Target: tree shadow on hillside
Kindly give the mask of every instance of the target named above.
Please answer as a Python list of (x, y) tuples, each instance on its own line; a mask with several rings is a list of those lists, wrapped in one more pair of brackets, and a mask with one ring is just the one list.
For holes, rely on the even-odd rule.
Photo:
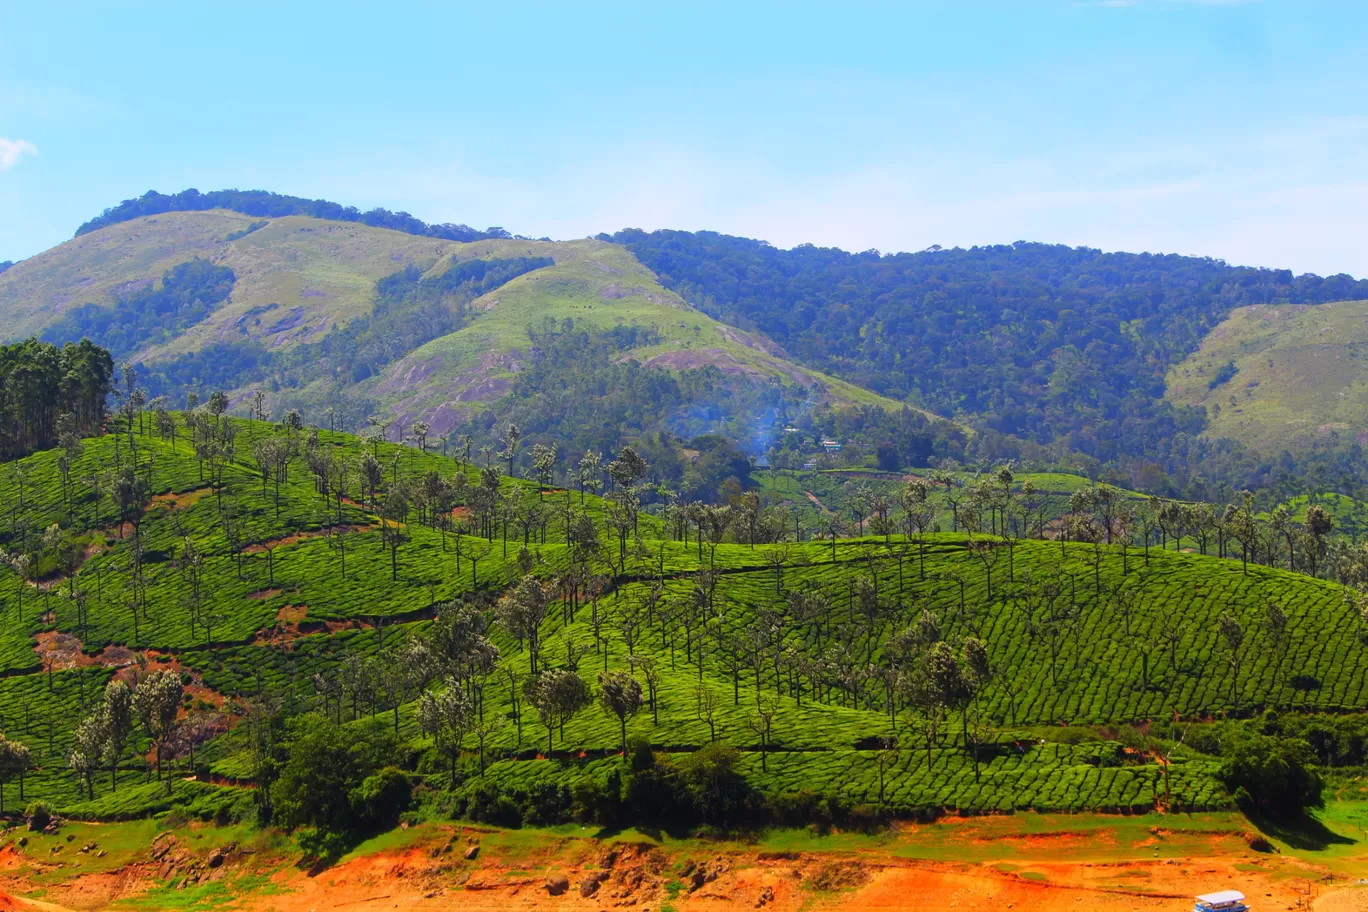
[(1247, 818), (1263, 835), (1280, 841), (1295, 849), (1305, 851), (1324, 851), (1332, 846), (1354, 844), (1357, 840), (1330, 830), (1323, 822), (1308, 814), (1303, 813), (1292, 816), (1271, 816), (1261, 812), (1246, 814)]
[(669, 839), (678, 841), (689, 838), (692, 834), (691, 828), (685, 825), (666, 824), (660, 826), (642, 823), (604, 824), (594, 834), (593, 838), (601, 840), (619, 837), (630, 832), (638, 833), (658, 843)]

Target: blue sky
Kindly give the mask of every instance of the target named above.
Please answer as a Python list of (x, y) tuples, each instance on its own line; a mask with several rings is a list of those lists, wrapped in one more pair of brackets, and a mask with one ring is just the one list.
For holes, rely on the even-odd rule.
[(408, 211), (422, 218), (566, 238), (626, 227), (711, 229), (791, 244), (807, 242), (886, 251), (1031, 240), (1216, 256), (1235, 262), (1368, 276), (1362, 214), (1368, 211), (1368, 3), (1128, 0), (904, 3), (679, 3), (91, 4), (0, 1), (0, 260), (26, 257), (68, 238), (81, 220), (144, 190), (254, 188)]

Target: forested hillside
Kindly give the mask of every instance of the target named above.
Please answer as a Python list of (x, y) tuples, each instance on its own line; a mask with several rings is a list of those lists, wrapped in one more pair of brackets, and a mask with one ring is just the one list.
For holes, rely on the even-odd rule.
[(1368, 296), (1364, 281), (1238, 267), (1196, 257), (1115, 253), (1030, 243), (885, 256), (803, 246), (784, 251), (761, 242), (709, 233), (625, 231), (591, 240), (552, 243), (420, 222), (410, 216), (254, 191), (187, 192), (130, 199), (81, 227), (76, 239), (0, 273), (0, 306), (13, 340), (32, 334), (57, 344), (86, 338), (141, 366), (148, 393), (179, 403), (190, 390), (222, 387), (237, 404), (261, 395), (270, 410), (298, 409), (312, 422), (339, 429), (427, 427), (433, 437), (494, 447), (508, 422), (574, 456), (630, 443), (650, 454), (674, 484), (692, 476), (719, 500), (750, 484), (750, 460), (793, 468), (987, 468), (1009, 460), (1028, 472), (1063, 470), (1121, 487), (1188, 500), (1231, 502), (1241, 489), (1259, 491), (1261, 508), (1296, 495), (1333, 492), (1364, 499), (1362, 447), (1352, 325), (1326, 367), (1323, 331), (1303, 344), (1287, 321), (1239, 320), (1250, 308), (1279, 307), (1352, 322), (1352, 304), (1321, 311), (1322, 303)]
[[(1166, 375), (1236, 306), (1273, 303), (1314, 304), (1368, 297), (1368, 283), (1345, 276), (1292, 275), (1288, 270), (1237, 268), (1215, 260), (1183, 256), (1116, 253), (1032, 243), (882, 256), (875, 252), (853, 253), (804, 245), (786, 251), (759, 241), (711, 233), (625, 231), (612, 235), (696, 307), (725, 321), (764, 332), (799, 360), (893, 398), (906, 399), (941, 414), (959, 416), (980, 428), (1036, 445), (1059, 459), (1069, 449), (1105, 463), (1133, 468), (1149, 461), (1172, 475), (1239, 473), (1252, 470), (1230, 447), (1193, 439), (1208, 426), (1205, 410), (1164, 400)], [(1035, 457), (1041, 450), (1003, 440), (1000, 452)]]
[[(677, 482), (689, 475), (715, 499), (726, 482), (745, 487), (751, 458), (771, 447), (774, 428), (796, 421), (813, 436), (838, 435), (865, 449), (888, 437), (908, 462), (966, 458), (966, 429), (793, 362), (767, 338), (720, 324), (665, 289), (622, 247), (592, 240), (553, 243), (501, 236), (457, 242), (451, 232), (408, 222), (356, 216), (331, 203), (226, 191), (132, 200), (83, 229), (74, 240), (25, 261), (0, 276), (0, 310), (14, 339), (33, 333), (57, 345), (86, 338), (139, 367), (145, 393), (176, 404), (203, 387), (224, 389), (235, 404), (260, 400), (277, 414), (294, 407), (316, 424), (342, 431), (385, 425), (400, 439), (419, 424), (449, 445), (494, 446), (509, 421), (523, 426), (534, 443), (556, 442), (573, 456), (632, 443), (646, 450)], [(715, 435), (726, 438), (726, 446), (692, 442)]]

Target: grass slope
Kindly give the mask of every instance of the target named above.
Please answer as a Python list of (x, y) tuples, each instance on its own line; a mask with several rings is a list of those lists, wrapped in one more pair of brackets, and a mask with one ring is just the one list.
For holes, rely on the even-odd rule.
[(468, 327), (425, 344), (360, 389), (389, 406), (404, 422), (420, 415), (432, 416), (434, 426), (442, 428), (447, 413), (479, 407), (480, 402), (502, 395), (530, 343), (526, 327), (571, 319), (601, 331), (620, 326), (654, 327), (663, 338), (660, 344), (624, 352), (622, 358), (634, 358), (645, 365), (677, 370), (714, 365), (726, 373), (759, 380), (774, 378), (810, 388), (817, 399), (847, 404), (876, 405), (897, 411), (902, 404), (785, 360), (780, 350), (766, 339), (724, 325), (698, 311), (668, 290), (624, 248), (596, 240), (561, 242), (482, 241), (470, 245), (432, 268), (435, 275), (462, 257), (552, 256), (556, 265), (520, 276), (474, 303), (480, 314)]
[[(1317, 306), (1261, 305), (1236, 309), (1204, 339), (1200, 349), (1172, 369), (1167, 378), (1167, 398), (1175, 403), (1206, 406), (1211, 419), (1207, 434), (1236, 438), (1255, 448), (1268, 451), (1298, 448), (1334, 432), (1344, 437), (1360, 435), (1368, 426), (1368, 301), (1351, 301)], [(1233, 362), (1237, 371), (1223, 382), (1212, 385), (1221, 370)]]
[[(971, 554), (962, 535), (929, 535), (926, 545), (874, 538), (755, 547), (662, 540), (662, 525), (647, 515), (620, 577), (602, 564), (608, 588), (572, 618), (557, 604), (542, 627), (546, 660), (558, 665), (578, 645), (582, 673), (628, 667), (627, 630), (638, 655), (652, 655), (662, 676), (658, 712), (637, 714), (628, 730), (667, 750), (693, 750), (712, 736), (696, 710), (699, 687), (716, 696), (718, 737), (743, 747), (741, 768), (756, 787), (775, 793), (807, 789), (854, 804), (875, 801), (882, 761), (890, 807), (909, 809), (1151, 809), (1164, 789), (1162, 768), (1106, 742), (1057, 743), (1047, 727), (1063, 722), (1116, 723), (1274, 707), (1347, 711), (1368, 708), (1368, 654), (1336, 586), (1285, 572), (1196, 555), (1032, 541)], [(85, 816), (125, 815), (169, 805), (161, 791), (141, 785), (143, 764), (126, 755), (117, 791), (102, 776), (94, 801), (82, 798), (64, 760), (76, 724), (109, 677), (141, 667), (179, 669), (189, 686), (183, 716), (201, 735), (195, 762), (228, 779), (251, 776), (242, 729), (224, 702), (270, 692), (297, 711), (320, 705), (312, 676), (338, 679), (353, 659), (383, 670), (397, 642), (424, 631), (433, 603), (480, 593), (491, 599), (518, 578), (521, 540), (459, 538), (410, 522), (395, 581), (374, 517), (364, 505), (344, 504), (340, 522), (352, 528), (345, 557), (317, 532), (338, 522), (336, 507), (320, 498), (302, 460), (292, 464), (277, 506), (246, 454), (268, 425), (242, 421), (222, 498), (244, 518), (250, 547), (241, 573), (218, 524), (219, 498), (207, 489), (189, 442), (137, 434), (135, 458), (157, 494), (143, 524), (145, 609), (133, 613), (132, 530), (112, 526), (109, 504), (97, 502), (86, 480), (130, 455), (128, 437), (91, 439), (72, 473), (77, 494), (63, 503), (55, 453), (40, 453), (0, 470), (0, 495), (11, 508), (5, 547), (61, 521), (88, 555), (75, 580), (90, 610), (82, 620), (68, 580), (40, 558), (40, 583), (0, 570), (0, 727), (31, 746), (40, 768), (28, 778), (27, 791)], [(999, 734), (979, 772), (954, 735), (922, 750), (910, 736), (892, 759), (868, 748), (900, 725), (885, 709), (878, 677), (882, 643), (925, 611), (934, 612), (946, 639), (974, 634), (985, 640), (997, 673), (980, 706)], [(488, 737), (489, 769), (469, 781), (529, 794), (614, 774), (617, 723), (594, 708), (571, 719), (545, 757), (546, 731), (531, 717), (516, 725), (503, 677), (485, 685), (486, 713), (502, 723)], [(504, 480), (505, 494), (539, 500), (550, 516), (545, 542), (531, 542), (532, 572), (551, 581), (570, 564), (560, 517), (581, 500), (574, 492), (539, 493), (525, 481)], [(1176, 754), (1170, 786), (1188, 809), (1226, 806), (1211, 757)], [(380, 443), (386, 477), (467, 471), (437, 455)], [(423, 748), (412, 704), (392, 707), (372, 693), (333, 707), (345, 719), (393, 713), (404, 737)], [(242, 790), (181, 783), (173, 799), (208, 816), (250, 800)], [(718, 570), (710, 620), (690, 634), (682, 625), (702, 568)], [(1218, 642), (1217, 619), (1236, 616), (1248, 634), (1236, 679)], [(783, 618), (786, 595), (800, 590), (821, 593), (831, 606), (816, 619)], [(774, 743), (763, 757), (749, 723), (758, 700), (775, 704)], [(189, 541), (203, 556), (199, 622), (180, 555)], [(1282, 604), (1291, 622), (1283, 645), (1268, 642), (1260, 624), (1269, 601)], [(497, 628), (493, 637), (514, 673), (528, 671), (527, 650)], [(321, 445), (358, 457), (367, 445), (346, 435), (321, 432)], [(876, 585), (875, 610), (861, 610), (852, 596), (863, 579)], [(583, 503), (614, 553), (601, 500)], [(1047, 579), (1059, 586), (1052, 606), (1031, 595)], [(662, 587), (657, 611), (645, 609), (652, 584)]]
[[(372, 309), (376, 281), (411, 264), (434, 276), (467, 259), (550, 256), (556, 265), (524, 275), (474, 303), (480, 314), (470, 326), (420, 347), (379, 376), (345, 390), (375, 398), (405, 424), (421, 416), (443, 431), (453, 410), (469, 410), (502, 395), (530, 343), (525, 327), (572, 318), (603, 330), (620, 325), (653, 326), (663, 335), (662, 344), (624, 353), (647, 364), (674, 370), (712, 365), (743, 380), (776, 379), (810, 388), (815, 400), (898, 409), (902, 404), (791, 362), (771, 341), (721, 324), (686, 304), (622, 247), (598, 241), (553, 242), (490, 240), (464, 244), (350, 223), (295, 216), (258, 220), (229, 211), (176, 212), (135, 219), (85, 234), (19, 264), (0, 275), (0, 312), (7, 320), (6, 340), (41, 332), (69, 307), (89, 302), (110, 304), (117, 295), (159, 279), (164, 270), (198, 256), (232, 268), (237, 278), (229, 301), (173, 340), (138, 353), (135, 360), (154, 362), (196, 351), (209, 344), (257, 341), (274, 350), (313, 340)], [(303, 393), (322, 402), (340, 391), (321, 381)], [(260, 226), (234, 241), (227, 238), (254, 225)]]
[(229, 303), (163, 349), (144, 353), (150, 359), (196, 349), (209, 342), (260, 339), (273, 348), (309, 338), (370, 309), (376, 280), (411, 263), (427, 269), (453, 244), (352, 223), (328, 222), (302, 217), (279, 218), (235, 241), (225, 239), (261, 220), (228, 211), (170, 213), (133, 220), (86, 234), (24, 261), (0, 276), (0, 311), (6, 316), (6, 341), (38, 333), (68, 307), (88, 302), (107, 303), (124, 290), (158, 279), (170, 267), (199, 256), (233, 268), (238, 278)]

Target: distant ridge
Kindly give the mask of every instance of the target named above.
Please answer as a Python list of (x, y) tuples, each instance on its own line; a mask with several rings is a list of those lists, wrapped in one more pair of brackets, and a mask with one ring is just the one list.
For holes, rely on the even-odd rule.
[(480, 231), (463, 224), (428, 224), (406, 212), (377, 208), (364, 212), (355, 207), (319, 199), (309, 199), (259, 190), (226, 189), (204, 193), (192, 188), (170, 195), (149, 191), (140, 197), (126, 200), (81, 225), (75, 232), (76, 237), (102, 228), (141, 217), (172, 212), (199, 211), (222, 209), (253, 216), (271, 218), (298, 215), (330, 220), (361, 223), (369, 226), (395, 230), (414, 235), (464, 242), (492, 239), (507, 239), (515, 237), (499, 226)]

